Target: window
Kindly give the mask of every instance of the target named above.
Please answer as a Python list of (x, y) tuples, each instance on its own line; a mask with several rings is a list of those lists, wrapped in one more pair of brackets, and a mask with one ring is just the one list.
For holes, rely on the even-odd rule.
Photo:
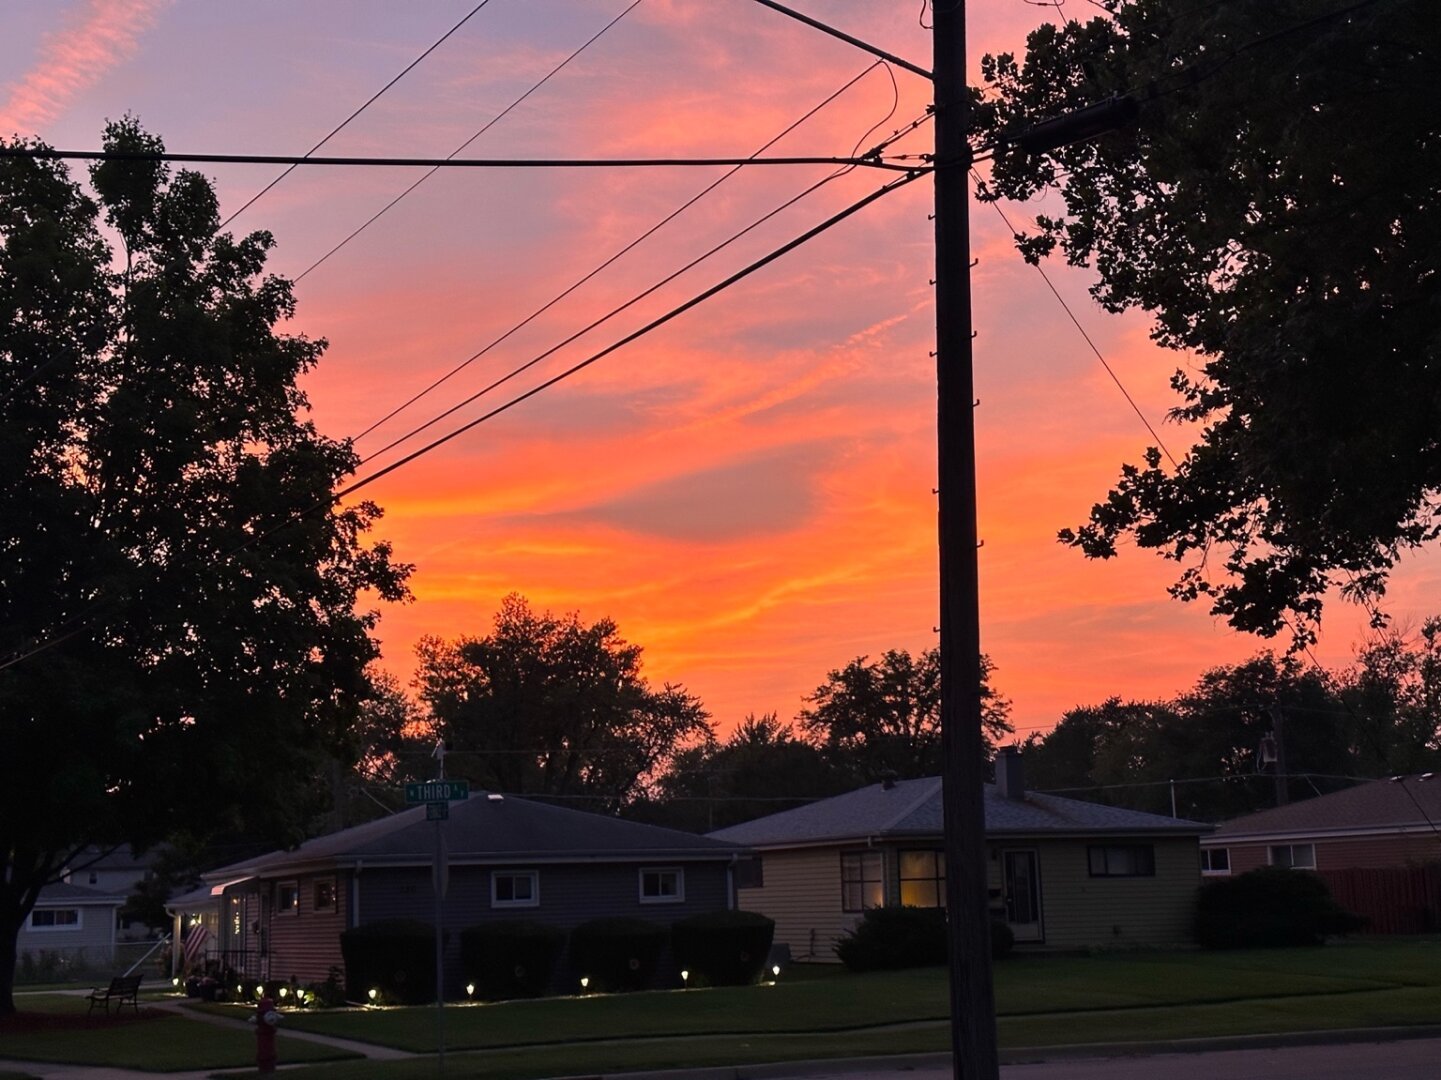
[(535, 907), (539, 906), (538, 871), (494, 871), (492, 875), (492, 907)]
[(80, 909), (38, 908), (31, 911), (29, 928), (37, 930), (77, 930), (83, 928)]
[(1154, 848), (1150, 845), (1132, 844), (1092, 846), (1088, 849), (1090, 877), (1151, 877), (1155, 875)]
[(88, 883), (91, 885), (96, 885), (99, 881), (99, 873), (95, 869), (88, 872)]
[(902, 905), (921, 907), (944, 907), (946, 903), (945, 890), (945, 857), (943, 851), (901, 851), (899, 857), (900, 901)]
[(762, 859), (759, 855), (742, 859), (735, 864), (735, 884), (737, 888), (764, 888), (764, 876)]
[(1314, 844), (1294, 844), (1292, 845), (1276, 845), (1270, 847), (1270, 861), (1272, 865), (1289, 868), (1315, 870), (1316, 866)]
[(297, 881), (283, 881), (276, 884), (275, 914), (280, 915), (298, 915), (300, 894), (299, 886)]
[(884, 905), (884, 882), (883, 859), (880, 852), (861, 852), (841, 853), (842, 910), (848, 912), (855, 912)]
[(640, 903), (679, 903), (684, 901), (684, 881), (683, 870), (676, 868), (643, 868), (640, 872)]
[(1229, 851), (1225, 848), (1214, 848), (1210, 849), (1202, 848), (1200, 852), (1201, 870), (1203, 874), (1216, 875), (1230, 874), (1229, 857)]
[(337, 910), (337, 900), (336, 879), (331, 876), (314, 880), (313, 897), (314, 910), (318, 912), (332, 912)]

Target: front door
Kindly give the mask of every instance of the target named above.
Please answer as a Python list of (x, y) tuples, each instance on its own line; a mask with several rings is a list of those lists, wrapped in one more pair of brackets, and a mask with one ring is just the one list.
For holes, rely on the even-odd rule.
[(1043, 933), (1037, 853), (1032, 848), (1002, 851), (1003, 891), (1006, 920), (1017, 942), (1038, 942), (1043, 940)]

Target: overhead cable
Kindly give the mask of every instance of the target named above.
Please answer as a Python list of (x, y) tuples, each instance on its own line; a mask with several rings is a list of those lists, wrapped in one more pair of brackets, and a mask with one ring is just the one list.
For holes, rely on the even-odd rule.
[[(492, 0), (482, 0), (440, 37), (319, 141), (305, 154), (307, 158), (358, 117), (372, 104), (425, 59)], [(299, 164), (291, 164), (240, 207), (222, 221), (219, 228), (223, 229), (289, 175)]]
[[(570, 295), (683, 213), (732, 177), (745, 166), (736, 165), (703, 188), (643, 232), (624, 245), (558, 294), (494, 339), (356, 435), (352, 441), (359, 441), (432, 392)], [(878, 60), (860, 72), (757, 149), (752, 157), (759, 156), (838, 98), (882, 63)]]

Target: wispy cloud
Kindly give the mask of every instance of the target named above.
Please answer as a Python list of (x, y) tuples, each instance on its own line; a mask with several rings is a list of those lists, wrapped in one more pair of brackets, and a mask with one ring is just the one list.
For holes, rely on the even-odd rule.
[(5, 98), (0, 107), (0, 133), (30, 135), (42, 134), (43, 127), (61, 115), (75, 97), (100, 80), (111, 68), (132, 56), (143, 33), (151, 26), (160, 10), (172, 0), (88, 0), (64, 16), (61, 27), (43, 37), (35, 65), (25, 75), (5, 88)]

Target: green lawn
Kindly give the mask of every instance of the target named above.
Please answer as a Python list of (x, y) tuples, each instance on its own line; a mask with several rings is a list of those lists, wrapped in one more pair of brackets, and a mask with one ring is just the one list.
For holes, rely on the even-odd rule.
[[(243, 1067), (255, 1061), (255, 1036), (246, 1029), (233, 1030), (141, 1006), (138, 1016), (127, 1008), (122, 1015), (105, 1019), (97, 1013), (92, 1021), (87, 1015), (88, 1005), (82, 996), (28, 994), (16, 1002), (24, 1014), (37, 1014), (54, 1025), (31, 1030), (24, 1016), (0, 1022), (0, 1056), (10, 1060), (55, 1062), (161, 1071)], [(343, 1051), (281, 1036), (281, 1060), (299, 1062), (334, 1060), (347, 1056)]]
[[(1221, 1033), (1267, 1030), (1265, 1022), (1280, 1023), (1283, 1029), (1348, 1026), (1363, 1002), (1376, 1002), (1379, 1016), (1396, 1009), (1397, 1023), (1441, 1022), (1441, 940), (1410, 939), (1334, 945), (1316, 949), (1215, 953), (1187, 952), (1107, 954), (1091, 957), (1019, 957), (996, 965), (996, 997), (1003, 1032), (1011, 1046), (1171, 1036), (1146, 1034), (1153, 1026), (1170, 1022), (1189, 1035), (1213, 1022)], [(529, 1001), (446, 1009), (447, 1046), (456, 1049), (494, 1049), (551, 1044), (561, 1031), (570, 1042), (740, 1033), (758, 1035), (836, 1032), (947, 1018), (946, 976), (941, 968), (825, 978), (782, 978), (776, 986)], [(435, 1048), (433, 1009), (336, 1010), (291, 1016), (288, 1025), (422, 1053)], [(1255, 1007), (1262, 1001), (1283, 1003), (1273, 1014)], [(1392, 999), (1390, 995), (1408, 988), (1416, 993)]]
[[(447, 1074), (508, 1080), (571, 1074), (936, 1051), (948, 1049), (946, 981), (940, 968), (855, 975), (836, 968), (787, 971), (776, 986), (588, 997), (446, 1008)], [(1085, 957), (1016, 957), (995, 967), (1001, 1044), (1005, 1049), (1079, 1043), (1147, 1041), (1253, 1033), (1441, 1023), (1441, 937), (1358, 941), (1311, 949), (1211, 953), (1195, 952), (1114, 953)], [(13, 1039), (1, 1029), (5, 1057), (164, 1069), (240, 1067), (252, 1061), (253, 1036), (178, 1017), (162, 1017), (95, 1032), (66, 1032), (50, 1045), (38, 1033)], [(435, 1011), (431, 1008), (287, 1012), (286, 1028), (321, 1032), (429, 1055), (435, 1047)], [(433, 1057), (396, 1062), (348, 1061), (299, 1069), (289, 1080), (421, 1080), (437, 1072)], [(281, 1060), (297, 1062), (332, 1056), (326, 1048), (286, 1039)], [(50, 1008), (84, 1011), (83, 999), (56, 996), (37, 999)], [(196, 1009), (243, 1016), (237, 1007), (192, 1005)]]

